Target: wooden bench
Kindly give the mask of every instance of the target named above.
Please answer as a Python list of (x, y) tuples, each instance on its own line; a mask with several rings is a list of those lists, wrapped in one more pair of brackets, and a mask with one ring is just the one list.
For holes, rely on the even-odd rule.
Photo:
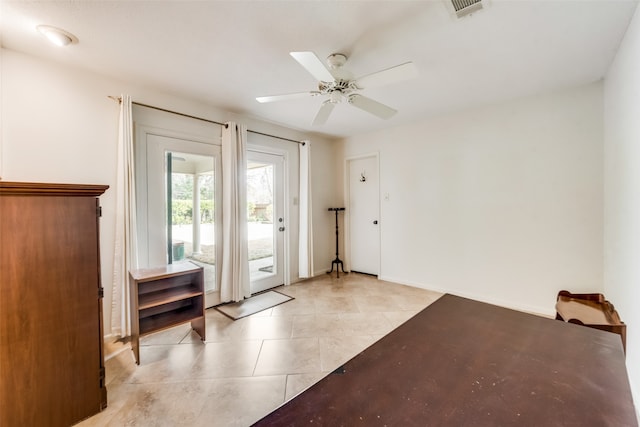
[(556, 307), (556, 319), (597, 329), (620, 334), (624, 351), (626, 352), (626, 325), (621, 320), (613, 304), (606, 300), (603, 294), (598, 293), (578, 294), (573, 294), (565, 290), (558, 292)]

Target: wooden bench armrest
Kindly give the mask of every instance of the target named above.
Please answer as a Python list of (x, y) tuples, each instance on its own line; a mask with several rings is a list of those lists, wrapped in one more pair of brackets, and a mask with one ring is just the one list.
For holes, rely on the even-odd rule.
[(626, 349), (626, 325), (621, 320), (613, 304), (606, 300), (604, 295), (598, 293), (586, 294), (573, 294), (565, 290), (563, 290), (558, 293), (556, 305), (556, 319), (568, 322), (611, 332), (619, 334), (622, 338), (623, 348)]

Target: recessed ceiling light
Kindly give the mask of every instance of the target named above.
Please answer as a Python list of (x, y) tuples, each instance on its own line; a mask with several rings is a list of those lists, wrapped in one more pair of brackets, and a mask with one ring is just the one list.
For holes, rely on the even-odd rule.
[(61, 29), (55, 27), (44, 25), (40, 25), (36, 27), (38, 31), (48, 39), (52, 43), (58, 46), (65, 46), (73, 43), (77, 43), (78, 41), (77, 37), (70, 33)]

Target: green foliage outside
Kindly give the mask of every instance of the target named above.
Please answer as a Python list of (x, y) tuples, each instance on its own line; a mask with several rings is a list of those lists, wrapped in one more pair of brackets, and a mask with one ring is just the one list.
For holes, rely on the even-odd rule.
[(256, 221), (255, 214), (255, 203), (251, 201), (248, 201), (247, 204), (247, 218), (249, 222), (253, 222)]
[[(172, 225), (185, 225), (193, 223), (193, 204), (192, 200), (178, 200), (174, 199), (172, 202)], [(200, 200), (200, 220), (201, 224), (214, 223), (214, 204), (213, 200)]]
[[(172, 225), (187, 225), (193, 223), (193, 199), (194, 175), (182, 173), (172, 173), (172, 220)], [(200, 174), (196, 176), (199, 181), (200, 203), (200, 220), (201, 224), (209, 224), (214, 222), (213, 179), (213, 174)]]
[(273, 209), (272, 204), (266, 206), (263, 204), (257, 204), (251, 201), (247, 201), (247, 217), (249, 222), (272, 222), (273, 213)]
[[(172, 191), (172, 225), (188, 225), (193, 223), (192, 217), (193, 203), (194, 178), (197, 177), (200, 196), (201, 215), (200, 224), (209, 224), (214, 222), (214, 178), (212, 173), (194, 175), (186, 173), (173, 172), (171, 177)], [(273, 197), (272, 190), (273, 168), (272, 164), (251, 169), (247, 172), (247, 191), (248, 195), (247, 210), (247, 217), (249, 222), (273, 222), (273, 208), (272, 203)]]
[[(172, 199), (172, 225), (189, 225), (193, 223), (192, 217), (193, 207), (193, 200), (184, 200)], [(264, 210), (256, 210), (256, 204), (252, 202), (248, 202), (247, 207), (248, 222), (272, 222), (272, 205), (267, 206)], [(200, 200), (201, 213), (200, 220), (201, 224), (209, 224), (214, 222), (214, 204), (213, 200)]]

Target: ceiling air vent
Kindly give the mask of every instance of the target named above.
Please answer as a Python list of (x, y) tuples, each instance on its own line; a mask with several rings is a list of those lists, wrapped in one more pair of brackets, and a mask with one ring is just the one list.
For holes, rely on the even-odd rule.
[(450, 0), (454, 10), (457, 17), (460, 18), (480, 10), (483, 9), (483, 0)]

